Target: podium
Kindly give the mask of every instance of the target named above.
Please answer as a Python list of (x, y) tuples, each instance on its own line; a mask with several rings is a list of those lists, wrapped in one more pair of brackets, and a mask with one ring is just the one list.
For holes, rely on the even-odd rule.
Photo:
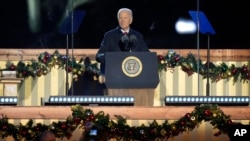
[(153, 106), (154, 96), (154, 91), (157, 86), (159, 82), (158, 65), (157, 57), (156, 53), (152, 52), (107, 52), (105, 56), (105, 82), (107, 89), (107, 95), (114, 96), (134, 96), (135, 100), (134, 106)]

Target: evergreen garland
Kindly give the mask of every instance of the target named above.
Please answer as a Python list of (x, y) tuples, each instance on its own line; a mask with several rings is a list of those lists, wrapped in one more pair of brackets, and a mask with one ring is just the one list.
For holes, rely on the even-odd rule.
[[(229, 131), (228, 130), (231, 125), (240, 124), (232, 121), (229, 115), (225, 115), (223, 111), (217, 105), (207, 104), (203, 104), (195, 107), (193, 111), (186, 113), (176, 121), (170, 123), (167, 119), (161, 125), (155, 120), (147, 125), (142, 124), (141, 126), (131, 126), (126, 123), (126, 119), (119, 115), (116, 115), (117, 120), (110, 120), (110, 116), (102, 111), (95, 113), (90, 109), (84, 109), (81, 105), (77, 104), (71, 106), (72, 114), (68, 116), (66, 120), (64, 121), (53, 122), (52, 124), (48, 125), (38, 123), (34, 125), (32, 118), (27, 123), (26, 125), (14, 125), (8, 122), (8, 118), (5, 116), (0, 117), (0, 134), (2, 138), (9, 136), (12, 136), (15, 140), (19, 140), (23, 139), (28, 140), (35, 140), (42, 132), (47, 130), (51, 131), (55, 134), (57, 138), (65, 138), (70, 139), (74, 131), (78, 128), (82, 128), (83, 130), (84, 139), (88, 140), (93, 139), (97, 140), (102, 141), (113, 138), (127, 140), (132, 140), (151, 141), (156, 139), (161, 140), (166, 140), (173, 137), (177, 136), (182, 133), (191, 131), (199, 126), (203, 122), (209, 122), (217, 131), (213, 136), (218, 136), (222, 134), (227, 134), (228, 136)], [(93, 136), (89, 133), (93, 130), (95, 130), (97, 134)]]
[[(238, 81), (245, 83), (245, 82), (249, 82), (250, 78), (250, 62), (247, 63), (249, 64), (244, 64), (243, 66), (237, 67), (233, 64), (229, 66), (224, 62), (218, 65), (216, 65), (212, 62), (208, 62), (202, 63), (203, 62), (199, 59), (195, 59), (195, 56), (191, 53), (188, 54), (186, 58), (178, 54), (173, 50), (169, 50), (165, 56), (161, 55), (158, 55), (158, 65), (159, 71), (167, 71), (168, 69), (172, 69), (178, 66), (189, 76), (190, 76), (194, 73), (199, 73), (204, 79), (208, 76), (211, 80), (213, 82), (217, 82), (220, 80), (224, 79), (228, 80), (233, 77), (233, 82), (235, 83)], [(207, 71), (208, 73), (210, 75), (207, 75)], [(208, 67), (209, 64), (209, 69)]]
[[(239, 81), (244, 83), (250, 81), (250, 62), (238, 67), (233, 64), (229, 66), (224, 62), (216, 66), (213, 62), (202, 63), (202, 62), (199, 58), (198, 61), (192, 53), (189, 53), (186, 58), (178, 54), (173, 50), (169, 50), (165, 55), (158, 55), (158, 68), (159, 72), (163, 71), (167, 71), (169, 69), (173, 69), (176, 67), (181, 67), (182, 71), (184, 71), (189, 76), (195, 73), (198, 73), (203, 76), (204, 80), (207, 76), (207, 71), (212, 82), (217, 82), (220, 80), (225, 79), (229, 80), (232, 77), (234, 83)], [(74, 58), (67, 57), (66, 55), (62, 55), (56, 50), (52, 55), (47, 52), (42, 53), (39, 55), (37, 60), (32, 60), (27, 63), (20, 61), (16, 64), (10, 61), (7, 62), (6, 66), (7, 67), (1, 70), (8, 70), (17, 71), (17, 77), (21, 78), (34, 77), (38, 77), (49, 73), (53, 67), (57, 67), (63, 69), (67, 69), (68, 73), (72, 73), (74, 81), (77, 81), (81, 75), (82, 76), (85, 71), (87, 71), (92, 75), (97, 77), (100, 75), (100, 71), (98, 67), (97, 68), (97, 63), (91, 63), (89, 57), (82, 58), (78, 61)], [(209, 63), (209, 71), (207, 68), (208, 63)], [(68, 60), (68, 66), (65, 65)]]

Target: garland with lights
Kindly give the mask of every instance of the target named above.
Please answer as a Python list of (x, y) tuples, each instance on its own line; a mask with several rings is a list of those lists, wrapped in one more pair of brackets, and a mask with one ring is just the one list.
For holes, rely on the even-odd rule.
[[(214, 63), (210, 62), (202, 63), (201, 59), (197, 60), (196, 60), (194, 55), (190, 53), (188, 54), (186, 58), (178, 54), (174, 51), (173, 50), (169, 50), (166, 55), (167, 56), (159, 55), (158, 56), (158, 66), (159, 71), (163, 71), (161, 70), (167, 71), (168, 69), (172, 69), (176, 67), (176, 66), (180, 66), (182, 70), (182, 71), (186, 72), (188, 76), (190, 76), (194, 73), (200, 72), (198, 73), (203, 76), (204, 79), (207, 78), (207, 72), (210, 74), (208, 75), (212, 82), (217, 82), (222, 79), (227, 79), (233, 78), (233, 83), (237, 82), (240, 78), (240, 82), (248, 82), (250, 79), (250, 62), (249, 62), (240, 67), (236, 67), (233, 63), (230, 67), (225, 63), (224, 62), (219, 65), (216, 66)], [(209, 71), (208, 68), (208, 64), (209, 66)], [(199, 66), (199, 70), (198, 69)]]
[[(196, 60), (195, 56), (190, 53), (185, 57), (178, 54), (173, 50), (169, 50), (165, 56), (161, 55), (158, 55), (158, 63), (159, 69), (158, 67), (159, 72), (164, 70), (165, 72), (169, 69), (173, 69), (178, 66), (185, 72), (190, 76), (194, 73), (198, 73), (203, 76), (204, 80), (207, 76), (207, 71), (209, 71), (209, 75), (212, 82), (217, 82), (222, 79), (226, 79), (233, 78), (234, 83), (240, 80), (240, 82), (248, 82), (250, 79), (250, 62), (240, 67), (236, 67), (233, 63), (230, 67), (226, 63), (222, 63), (216, 66), (213, 62), (209, 62), (209, 70), (207, 68), (208, 62), (203, 64), (201, 60)], [(32, 77), (38, 77), (46, 74), (50, 72), (52, 67), (58, 66), (58, 67), (66, 70), (73, 75), (73, 78), (76, 82), (86, 71), (89, 74), (97, 77), (100, 73), (98, 66), (97, 68), (97, 63), (91, 63), (90, 57), (82, 58), (78, 61), (73, 58), (67, 57), (66, 55), (62, 55), (56, 50), (52, 55), (47, 52), (42, 53), (39, 55), (37, 60), (32, 60), (28, 63), (25, 64), (23, 61), (19, 61), (16, 66), (13, 62), (7, 61), (6, 68), (1, 70), (8, 70), (17, 71), (17, 77), (24, 78), (31, 76)], [(68, 59), (68, 66), (66, 69), (66, 63)], [(198, 70), (198, 66), (199, 68), (199, 73)]]
[[(21, 124), (17, 125), (10, 124), (7, 117), (3, 116), (0, 120), (0, 134), (2, 138), (9, 136), (12, 136), (15, 140), (19, 140), (23, 139), (28, 140), (34, 140), (44, 131), (48, 130), (54, 133), (57, 138), (65, 138), (70, 139), (72, 136), (74, 130), (78, 128), (83, 128), (83, 133), (84, 139), (89, 140), (95, 138), (95, 140), (106, 140), (112, 138), (128, 140), (138, 140), (149, 141), (157, 139), (160, 140), (166, 140), (173, 137), (177, 136), (182, 133), (186, 132), (191, 131), (199, 126), (203, 121), (208, 122), (218, 131), (213, 136), (218, 136), (222, 134), (228, 134), (230, 125), (241, 124), (232, 121), (229, 115), (225, 115), (218, 105), (204, 104), (195, 107), (195, 109), (189, 113), (187, 113), (182, 117), (175, 121), (171, 123), (166, 120), (161, 125), (155, 120), (147, 125), (142, 125), (137, 127), (133, 126), (129, 126), (126, 122), (126, 119), (116, 114), (117, 120), (110, 120), (110, 116), (102, 111), (95, 114), (91, 109), (84, 109), (81, 105), (77, 104), (78, 105), (72, 105), (71, 108), (72, 114), (68, 116), (65, 121), (54, 122), (49, 125), (38, 123), (34, 125), (32, 119), (29, 120), (26, 125)], [(90, 131), (95, 130), (97, 131), (95, 136), (91, 136)]]
[[(88, 72), (88, 75), (98, 76), (100, 73), (100, 71), (97, 67), (97, 63), (91, 63), (89, 56), (84, 59), (85, 58), (81, 58), (78, 62), (75, 58), (67, 57), (66, 55), (62, 55), (56, 50), (52, 55), (47, 52), (42, 53), (39, 55), (37, 60), (32, 60), (27, 63), (22, 62), (24, 61), (19, 61), (16, 66), (13, 62), (9, 61), (7, 62), (6, 67), (7, 68), (1, 70), (4, 70), (17, 71), (17, 77), (21, 78), (34, 77), (39, 77), (43, 75), (47, 75), (51, 70), (53, 68), (58, 67), (58, 69), (64, 69), (68, 71), (68, 73), (72, 73), (73, 77), (73, 80), (77, 81), (85, 72)], [(68, 60), (68, 65), (66, 65), (66, 64)]]

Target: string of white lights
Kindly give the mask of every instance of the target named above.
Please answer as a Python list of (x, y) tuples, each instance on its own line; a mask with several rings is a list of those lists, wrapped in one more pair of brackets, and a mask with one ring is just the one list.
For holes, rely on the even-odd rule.
[(16, 96), (1, 96), (0, 99), (0, 105), (17, 105), (18, 99), (18, 97)]
[(47, 105), (58, 105), (63, 104), (61, 105), (74, 104), (89, 105), (93, 104), (102, 105), (133, 105), (135, 100), (133, 96), (50, 96), (49, 99), (49, 101), (44, 104)]
[(179, 106), (188, 105), (206, 104), (211, 104), (226, 105), (231, 106), (229, 105), (240, 106), (248, 106), (250, 101), (249, 96), (166, 96), (165, 99), (165, 105), (181, 105)]

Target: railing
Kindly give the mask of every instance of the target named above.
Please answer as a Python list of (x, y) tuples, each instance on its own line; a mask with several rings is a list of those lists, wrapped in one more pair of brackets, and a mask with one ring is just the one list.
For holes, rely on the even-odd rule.
[[(47, 52), (51, 54), (55, 52), (55, 50), (58, 50), (60, 54), (66, 54), (66, 50), (64, 49), (11, 49), (7, 48), (5, 49), (0, 49), (0, 60), (4, 61), (5, 60), (26, 60), (37, 59), (38, 55), (46, 51)], [(211, 49), (210, 52), (210, 61), (249, 61), (250, 59), (250, 49)], [(70, 48), (69, 53), (71, 57), (73, 55), (77, 59), (81, 58), (82, 57), (89, 57), (93, 60), (95, 59), (95, 55), (97, 51), (97, 49), (77, 49), (71, 50)], [(190, 53), (194, 54), (196, 57), (198, 53), (199, 52), (195, 49), (175, 49), (174, 51), (183, 56), (185, 56)], [(205, 49), (200, 49), (199, 54), (200, 59), (205, 61), (207, 57), (207, 50)], [(169, 50), (167, 49), (153, 49), (149, 50), (152, 52), (156, 52), (158, 54), (165, 55), (165, 53)]]
[[(189, 112), (193, 111), (195, 107), (193, 106), (156, 106), (152, 107), (148, 106), (119, 106), (121, 107), (113, 106), (87, 106), (83, 109), (91, 109), (95, 113), (102, 111), (106, 114), (109, 114), (111, 119), (116, 119), (115, 115), (120, 115), (127, 119), (132, 120), (163, 120), (167, 119), (168, 120), (177, 120), (184, 115)], [(5, 115), (11, 119), (66, 119), (72, 112), (70, 106), (0, 106), (0, 114)], [(250, 106), (223, 106), (219, 107), (225, 114), (230, 116), (232, 120), (250, 120)]]

